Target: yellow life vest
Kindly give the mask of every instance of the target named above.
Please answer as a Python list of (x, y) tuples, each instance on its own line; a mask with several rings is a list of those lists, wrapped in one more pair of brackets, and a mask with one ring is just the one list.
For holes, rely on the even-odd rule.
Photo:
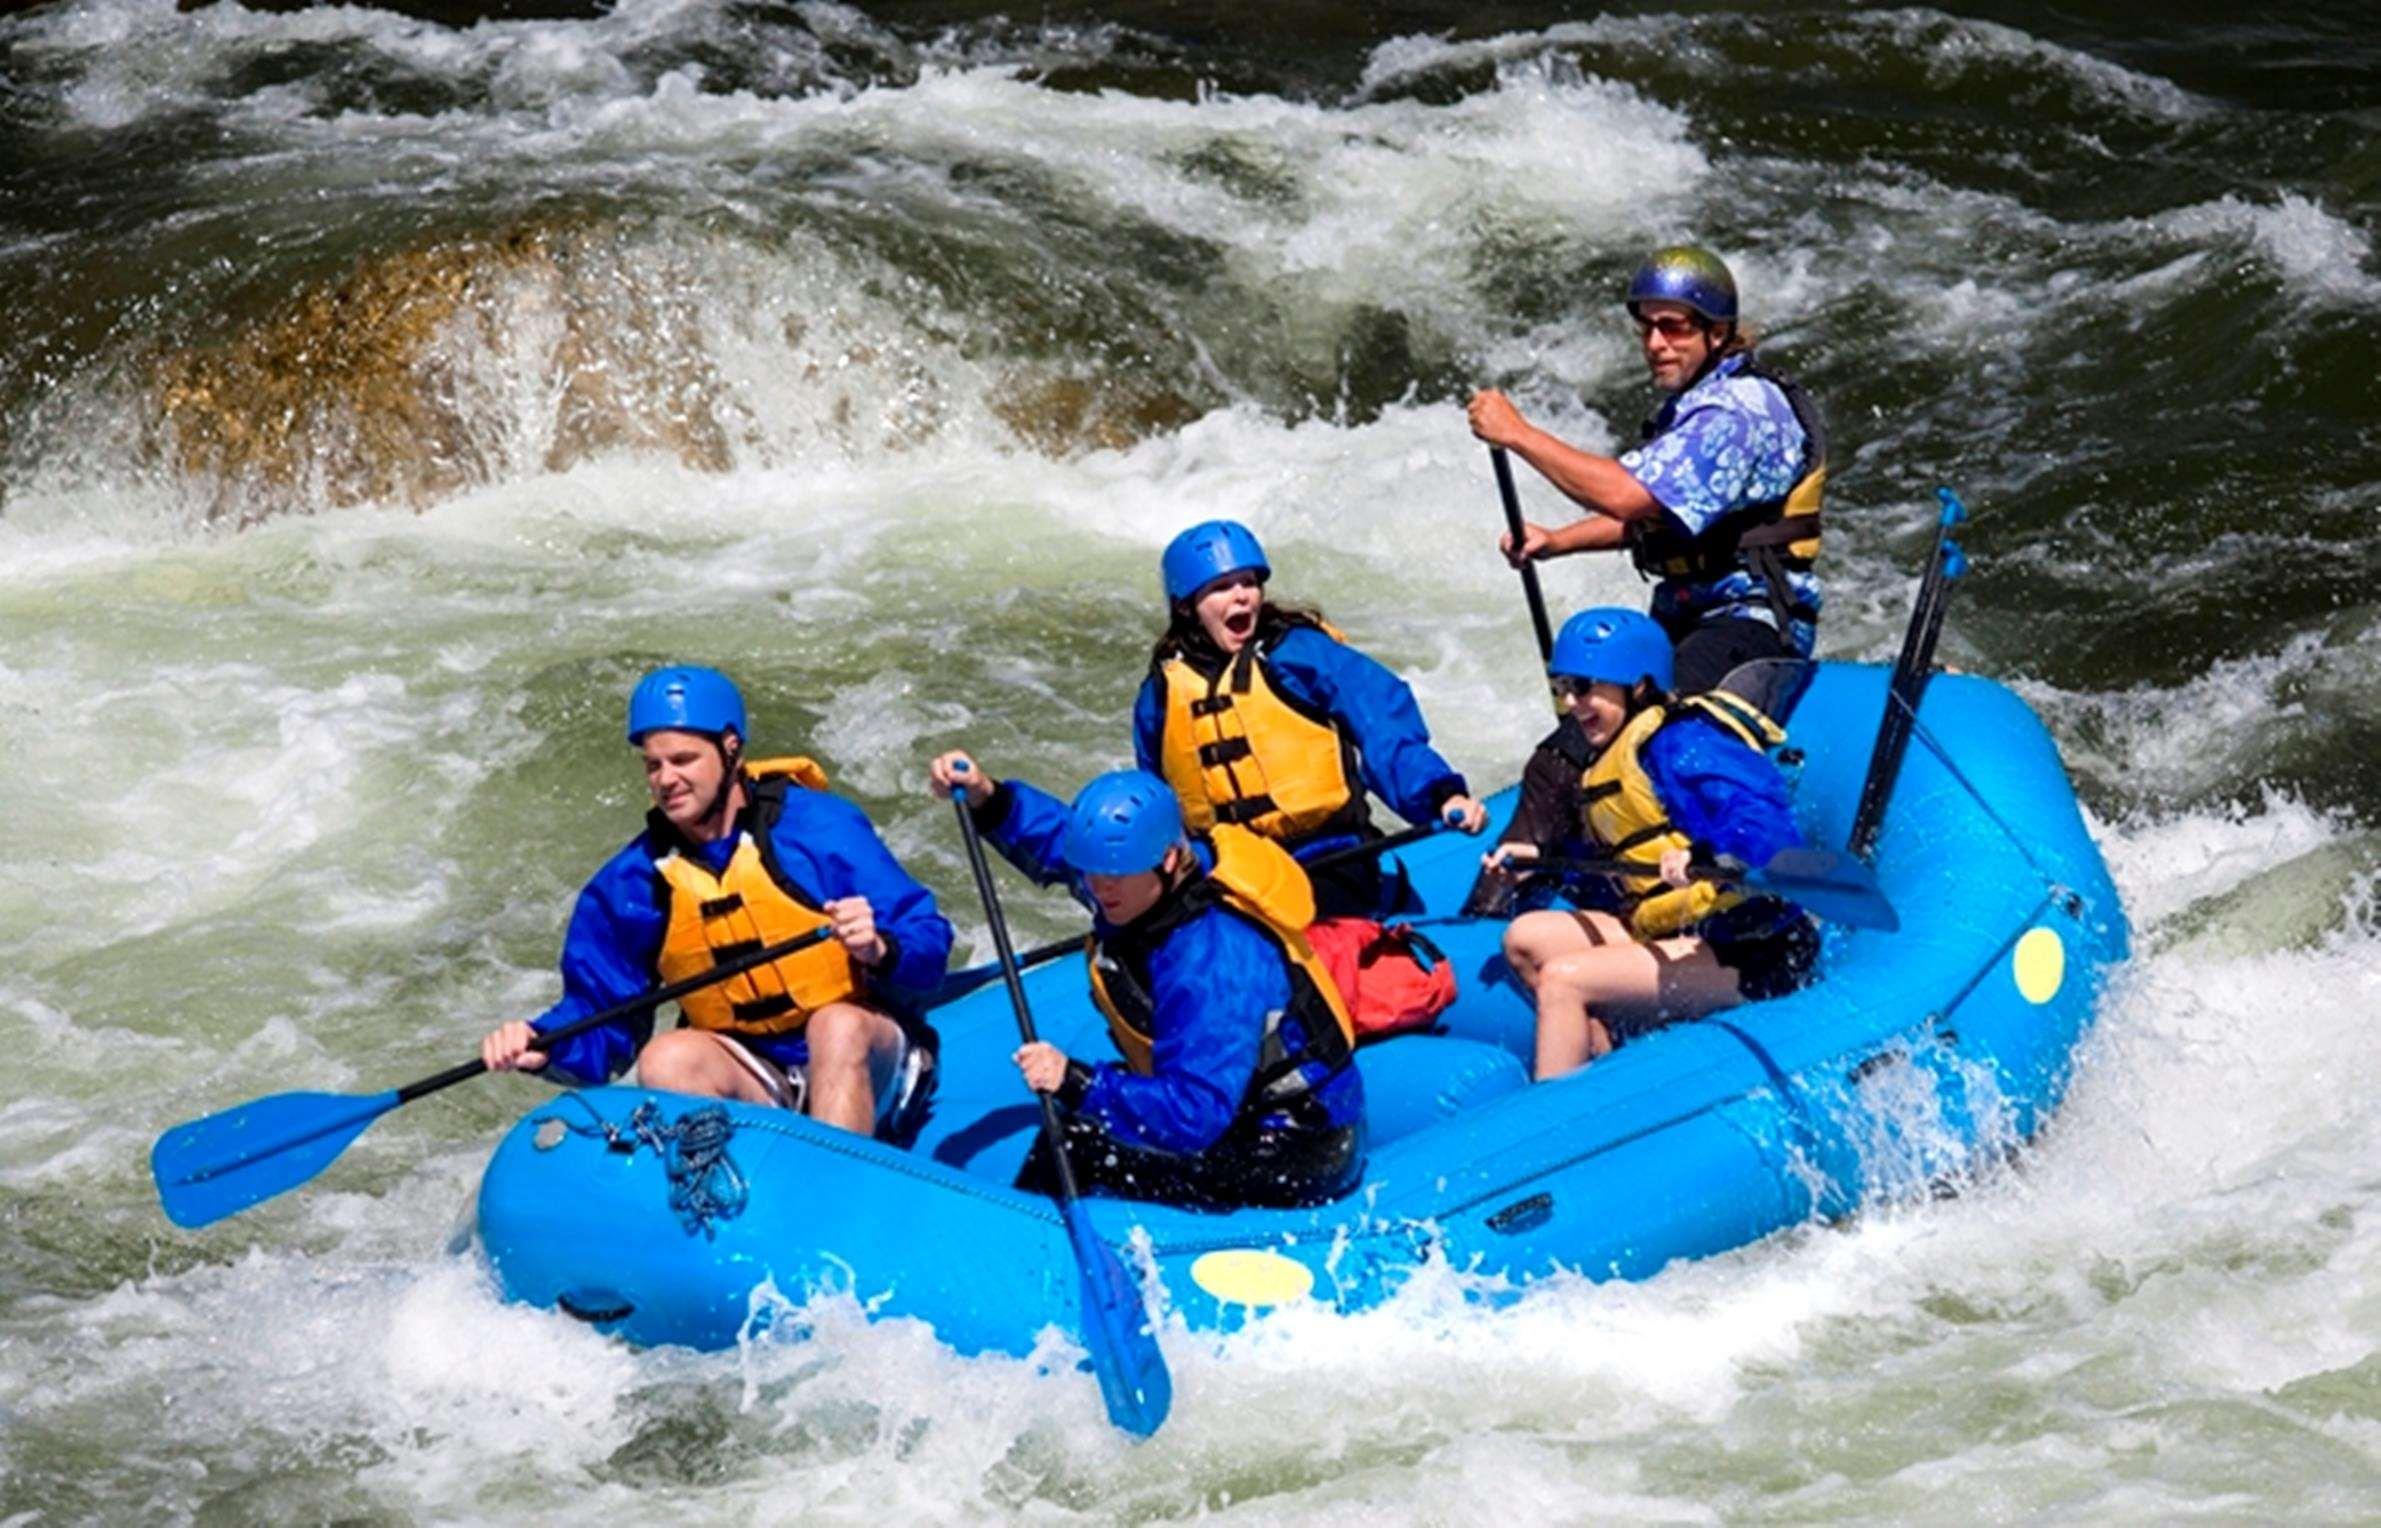
[[(812, 759), (792, 757), (757, 761), (746, 770), (751, 804), (726, 868), (716, 876), (700, 861), (673, 850), (658, 859), (666, 921), (658, 970), (666, 983), (679, 981), (756, 950), (829, 924), (826, 914), (781, 871), (768, 835), (787, 788), (827, 789), (827, 776)], [(860, 983), (843, 945), (832, 939), (684, 996), (679, 1002), (686, 1024), (698, 1029), (774, 1036), (799, 1029), (814, 1011), (856, 994)]]
[[(1196, 835), (1219, 823), (1244, 827), (1271, 839), (1296, 841), (1326, 830), (1359, 831), (1369, 819), (1353, 739), (1326, 713), (1291, 698), (1276, 679), (1254, 639), (1210, 678), (1178, 655), (1162, 660), (1155, 669), (1163, 686), (1159, 770), (1180, 799), (1187, 828)], [(1339, 641), (1338, 633), (1316, 622), (1315, 629)]]
[[(1312, 886), (1303, 868), (1284, 848), (1245, 829), (1222, 823), (1206, 835), (1216, 855), (1215, 869), (1170, 896), (1129, 927), (1086, 941), (1091, 992), (1128, 1067), (1145, 1076), (1153, 1071), (1155, 1006), (1148, 975), (1150, 958), (1174, 931), (1209, 908), (1220, 905), (1260, 928), (1280, 951), (1289, 972), (1292, 997), (1286, 1009), (1268, 1013), (1256, 1071), (1241, 1107), (1271, 1111), (1312, 1090), (1300, 1068), (1318, 1061), (1334, 1073), (1352, 1057), (1356, 1032), (1345, 1002), (1305, 936), (1317, 910)], [(1306, 1037), (1306, 1050), (1292, 1057), (1279, 1033), (1285, 1013), (1298, 1016)]]
[(1683, 888), (1671, 887), (1660, 879), (1657, 866), (1667, 851), (1692, 848), (1692, 840), (1671, 823), (1639, 755), (1654, 732), (1678, 715), (1695, 714), (1714, 722), (1751, 748), (1764, 751), (1782, 744), (1786, 732), (1766, 714), (1727, 692), (1715, 691), (1686, 698), (1671, 708), (1650, 705), (1633, 716), (1582, 776), (1585, 827), (1588, 837), (1613, 857), (1645, 870), (1616, 877), (1629, 901), (1631, 930), (1640, 939), (1659, 939), (1688, 929), (1705, 917), (1744, 900), (1741, 892), (1710, 881), (1693, 881)]

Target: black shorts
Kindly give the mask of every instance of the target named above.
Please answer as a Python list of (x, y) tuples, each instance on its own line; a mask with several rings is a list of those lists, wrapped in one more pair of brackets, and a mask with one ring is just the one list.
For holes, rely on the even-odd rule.
[[(1243, 1119), (1203, 1153), (1176, 1154), (1118, 1141), (1098, 1122), (1079, 1116), (1062, 1116), (1068, 1159), (1080, 1192), (1202, 1209), (1312, 1206), (1343, 1197), (1360, 1182), (1364, 1156), (1361, 1126), (1279, 1127)], [(1015, 1180), (1017, 1188), (1054, 1194), (1058, 1186), (1046, 1136), (1039, 1136)]]
[(1792, 905), (1774, 897), (1756, 896), (1704, 919), (1695, 929), (1720, 965), (1737, 973), (1739, 991), (1746, 1002), (1763, 1001), (1795, 992), (1809, 983), (1820, 947), (1820, 934), (1813, 920)]
[(1742, 664), (1768, 658), (1794, 658), (1800, 656), (1772, 625), (1745, 617), (1722, 617), (1681, 630), (1669, 628), (1674, 643), (1674, 677), (1671, 692), (1684, 697), (1713, 689), (1731, 671)]

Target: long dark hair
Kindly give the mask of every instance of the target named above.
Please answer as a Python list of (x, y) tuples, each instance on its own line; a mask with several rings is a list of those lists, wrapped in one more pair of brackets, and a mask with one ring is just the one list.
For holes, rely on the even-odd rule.
[[(1152, 649), (1153, 665), (1179, 656), (1195, 664), (1205, 661), (1220, 661), (1222, 656), (1195, 612), (1194, 601), (1186, 600), (1173, 604), (1168, 625)], [(1281, 604), (1267, 598), (1261, 605), (1252, 642), (1268, 645), (1278, 641), (1287, 631), (1300, 626), (1323, 628), (1326, 622), (1318, 607)]]

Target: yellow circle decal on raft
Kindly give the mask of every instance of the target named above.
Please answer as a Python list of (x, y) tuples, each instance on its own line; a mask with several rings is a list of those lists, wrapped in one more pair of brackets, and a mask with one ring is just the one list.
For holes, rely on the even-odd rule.
[(1315, 1279), (1307, 1265), (1268, 1250), (1234, 1249), (1206, 1253), (1193, 1262), (1190, 1272), (1195, 1283), (1206, 1292), (1229, 1303), (1257, 1306), (1281, 1304), (1307, 1296)]
[(2019, 990), (2028, 1001), (2037, 1005), (2046, 1003), (2057, 994), (2063, 982), (2066, 958), (2063, 942), (2057, 932), (2047, 927), (2035, 927), (2018, 941), (2012, 956), (2014, 978)]

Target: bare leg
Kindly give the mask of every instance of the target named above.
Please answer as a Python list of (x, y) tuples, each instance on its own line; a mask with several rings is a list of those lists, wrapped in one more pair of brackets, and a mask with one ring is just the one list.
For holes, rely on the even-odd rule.
[(1549, 980), (1549, 972), (1561, 972), (1567, 963), (1602, 948), (1634, 943), (1626, 927), (1610, 913), (1549, 910), (1522, 915), (1508, 927), (1502, 947), (1519, 981), (1538, 998), (1534, 1075), (1542, 1079), (1572, 1070), (1613, 1047), (1608, 1029), (1592, 1016), (1563, 982)]
[(1523, 986), (1535, 993), (1544, 966), (1557, 958), (1613, 943), (1632, 940), (1627, 928), (1610, 913), (1548, 910), (1524, 914), (1509, 924), (1503, 941), (1503, 953)]
[(1645, 944), (1633, 940), (1605, 942), (1554, 957), (1539, 968), (1535, 1077), (1542, 1081), (1576, 1070), (1612, 1049), (1613, 1037), (1607, 1021), (1631, 1018), (1661, 1022), (1697, 1017), (1735, 1006), (1742, 1001), (1736, 972), (1721, 965), (1701, 939), (1679, 938)]
[(637, 1070), (640, 1084), (651, 1089), (770, 1105), (776, 1103), (749, 1070), (726, 1051), (734, 1042), (704, 1031), (682, 1028), (657, 1035), (638, 1055)]
[(903, 1036), (899, 1026), (889, 1016), (855, 1003), (839, 1002), (824, 1007), (812, 1015), (803, 1029), (811, 1053), (808, 1068), (808, 1113), (818, 1122), (864, 1135), (874, 1132), (877, 1097), (890, 1084), (902, 1052)]

